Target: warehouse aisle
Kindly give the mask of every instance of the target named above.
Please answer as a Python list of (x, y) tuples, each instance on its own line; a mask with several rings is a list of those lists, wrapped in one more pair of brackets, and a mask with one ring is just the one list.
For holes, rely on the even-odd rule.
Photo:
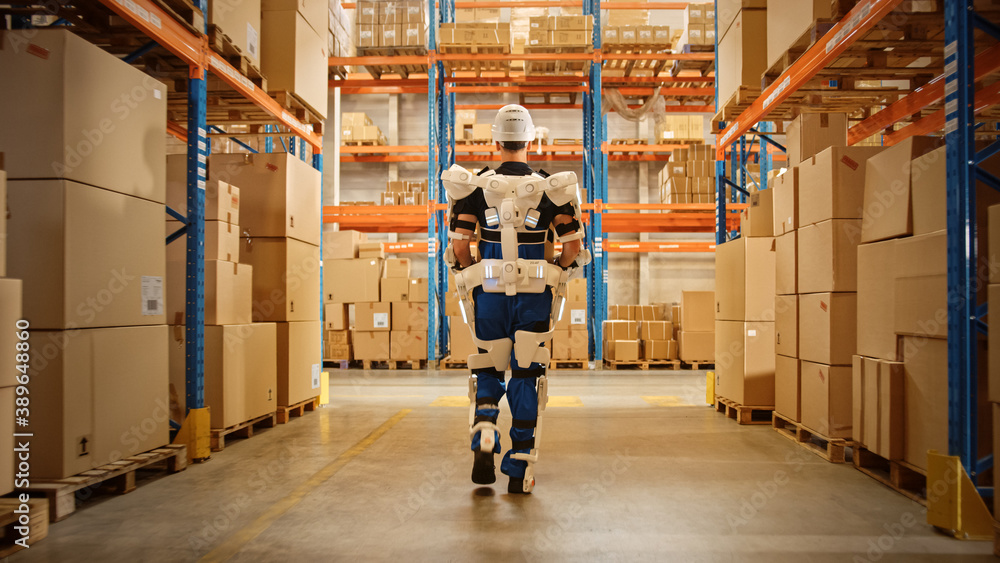
[(936, 534), (924, 524), (922, 508), (845, 465), (832, 465), (798, 447), (766, 427), (741, 427), (704, 405), (704, 372), (557, 372), (550, 376), (553, 402), (548, 413), (535, 495), (507, 495), (505, 476), (493, 488), (475, 489), (469, 479), (472, 458), (467, 448), (467, 407), (463, 405), (467, 378), (459, 372), (332, 371), (334, 404), (244, 441), (236, 441), (210, 461), (173, 476), (143, 482), (135, 492), (121, 497), (104, 497), (51, 528), (49, 537), (10, 561), (277, 561), (300, 555), (315, 560), (384, 561), (569, 560), (626, 561), (992, 561), (990, 543), (959, 542)]

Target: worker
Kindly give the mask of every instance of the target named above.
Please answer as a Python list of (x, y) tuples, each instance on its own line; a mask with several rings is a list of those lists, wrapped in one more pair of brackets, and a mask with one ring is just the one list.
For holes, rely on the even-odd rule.
[[(545, 373), (550, 354), (545, 347), (565, 300), (566, 281), (590, 261), (590, 254), (581, 246), (584, 235), (576, 174), (568, 171), (552, 175), (533, 171), (526, 159), (535, 138), (535, 128), (527, 110), (518, 104), (501, 107), (492, 126), (492, 136), (503, 162), (495, 171), (485, 168), (477, 174), (455, 165), (442, 174), (450, 206), (449, 246), (444, 257), (453, 270), (464, 316), (480, 353), (470, 356), (470, 435), (474, 458), (472, 481), (483, 486), (496, 482), (495, 455), (500, 453), (499, 402), (505, 394), (512, 413), (511, 444), (501, 462), (500, 471), (509, 477), (508, 493), (529, 494), (534, 486), (533, 464), (537, 459), (541, 428), (539, 410), (544, 410), (547, 393)], [(546, 260), (546, 249), (557, 237), (562, 243), (562, 252)], [(479, 230), (478, 261), (473, 256), (470, 244)], [(509, 385), (504, 386), (507, 367), (512, 371)]]

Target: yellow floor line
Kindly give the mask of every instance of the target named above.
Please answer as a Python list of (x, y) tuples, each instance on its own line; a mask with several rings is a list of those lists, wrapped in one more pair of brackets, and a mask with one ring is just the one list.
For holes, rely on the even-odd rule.
[(413, 409), (403, 409), (314, 475), (283, 499), (272, 505), (254, 521), (234, 534), (199, 561), (206, 562), (223, 562), (235, 555), (246, 545), (262, 533), (287, 512), (305, 498), (307, 494), (329, 479), (338, 472), (355, 457), (362, 453), (409, 413)]
[(691, 404), (682, 402), (679, 396), (643, 396), (642, 399), (654, 406), (666, 407), (685, 406), (695, 406)]

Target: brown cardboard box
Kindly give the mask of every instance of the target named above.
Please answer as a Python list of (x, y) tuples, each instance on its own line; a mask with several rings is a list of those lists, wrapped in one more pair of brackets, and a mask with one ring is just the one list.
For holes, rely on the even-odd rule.
[(588, 305), (586, 301), (567, 301), (563, 308), (561, 318), (556, 322), (555, 327), (558, 330), (567, 330), (571, 328), (583, 328), (585, 331), (587, 324), (587, 311)]
[(36, 479), (61, 479), (165, 445), (169, 442), (169, 397), (168, 328), (164, 325), (149, 326), (48, 331), (33, 330), (31, 335), (32, 355), (29, 370), (31, 382), (32, 412), (45, 415), (31, 417), (29, 426), (18, 431), (32, 433), (31, 478)]
[(285, 90), (294, 94), (321, 118), (326, 118), (327, 112), (329, 56), (324, 32), (322, 37), (314, 31), (298, 12), (289, 10), (262, 12), (261, 39), (261, 72), (268, 77), (268, 90)]
[(429, 298), (428, 291), (428, 278), (410, 278), (407, 300), (408, 301), (416, 303), (427, 303)]
[(905, 447), (905, 395), (904, 384), (905, 376), (903, 363), (899, 362), (878, 361), (878, 385), (879, 389), (878, 406), (879, 433), (877, 454), (885, 459), (894, 460), (903, 459)]
[(864, 188), (866, 163), (868, 159), (882, 151), (882, 147), (851, 147), (835, 146), (826, 149), (811, 157), (805, 158), (798, 167), (800, 176), (800, 193), (798, 214), (800, 227), (830, 219), (860, 219), (863, 215)]
[(792, 167), (797, 166), (803, 161), (830, 147), (847, 145), (847, 115), (840, 113), (803, 113), (793, 120), (786, 130), (787, 166)]
[(590, 37), (586, 31), (558, 31), (549, 30), (550, 42), (553, 46), (583, 46), (589, 43)]
[(409, 279), (405, 278), (381, 278), (381, 284), (380, 299), (383, 303), (407, 301), (409, 292)]
[(406, 0), (405, 5), (407, 13), (407, 22), (411, 24), (416, 23), (425, 23), (424, 3), (419, 0)]
[(334, 360), (345, 360), (349, 361), (355, 359), (352, 346), (347, 344), (340, 344), (324, 343), (324, 358)]
[[(356, 41), (359, 48), (374, 48), (379, 46), (380, 40), (379, 42), (380, 36), (376, 33), (379, 26), (372, 24), (359, 24), (357, 27)], [(442, 37), (442, 42), (444, 42), (444, 37)]]
[(380, 26), (381, 32), (379, 39), (379, 47), (391, 47), (401, 45), (402, 31), (401, 25), (397, 24), (389, 24), (387, 23)]
[(553, 334), (552, 347), (552, 359), (559, 360), (579, 360), (584, 361), (588, 360), (589, 341), (586, 327), (582, 329), (578, 329), (555, 330)]
[[(31, 31), (30, 44), (0, 50), (0, 76), (20, 78), (6, 83), (0, 94), (0, 117), (4, 130), (0, 151), (6, 155), (6, 170), (9, 179), (63, 178), (160, 203), (165, 202), (165, 158), (167, 87), (147, 74), (65, 29), (40, 29)], [(122, 155), (135, 155), (124, 167)]]
[(792, 47), (799, 38), (811, 31), (818, 20), (838, 20), (843, 15), (839, 13), (839, 3), (826, 0), (767, 0), (767, 15), (768, 29), (775, 30), (781, 30), (781, 33), (770, 33), (767, 40), (767, 58), (769, 68), (775, 65), (782, 56)]
[(687, 5), (686, 16), (686, 21), (687, 21), (693, 24), (705, 24), (709, 23), (705, 18), (705, 13), (703, 4), (697, 3), (692, 3)]
[(775, 296), (775, 325), (776, 341), (775, 348), (777, 354), (795, 358), (799, 358), (799, 296), (795, 295)]
[(350, 230), (343, 231), (327, 231), (323, 233), (323, 257), (324, 261), (329, 260), (352, 259), (357, 258), (359, 245), (363, 242), (367, 242), (367, 234), (362, 232)]
[[(12, 361), (16, 350), (15, 346), (20, 341), (17, 337), (17, 322), (23, 319), (22, 310), (22, 281), (17, 279), (0, 278), (0, 322), (0, 326), (8, 327), (8, 330), (0, 331), (0, 350), (4, 350), (5, 357)], [(0, 388), (17, 385), (16, 375), (20, 375), (12, 368), (0, 372)]]
[(421, 330), (393, 330), (390, 334), (390, 360), (404, 361), (427, 360), (427, 340), (426, 323)]
[[(242, 244), (241, 262), (253, 266), (253, 314), (255, 322), (272, 321), (319, 321), (321, 313), (316, 295), (320, 294), (319, 248), (291, 238), (269, 238), (260, 237), (252, 239), (252, 244)], [(330, 299), (331, 302), (349, 302), (345, 299)]]
[(445, 296), (445, 315), (452, 317), (462, 317), (460, 301), (457, 292), (449, 291)]
[(852, 439), (862, 446), (867, 447), (867, 443), (864, 441), (865, 391), (865, 374), (864, 370), (865, 362), (865, 358), (858, 355), (852, 356)]
[(634, 306), (624, 305), (610, 305), (608, 319), (611, 320), (635, 320), (635, 310)]
[(799, 173), (798, 168), (791, 168), (783, 174), (775, 178), (771, 188), (774, 192), (773, 199), (773, 229), (776, 236), (793, 231), (798, 228), (798, 207)]
[(308, 321), (304, 322), (277, 322), (277, 405), (282, 406), (290, 406), (320, 395), (320, 376), (322, 364), (321, 335), (322, 327), (319, 321)]
[(37, 181), (9, 181), (8, 186), (8, 276), (24, 280), (23, 315), (31, 321), (31, 329), (51, 329), (164, 324), (166, 320), (164, 300), (165, 253), (163, 231), (164, 206), (150, 201), (69, 181), (41, 180)]
[(676, 359), (677, 355), (677, 341), (669, 340), (642, 340), (642, 359), (647, 360), (669, 360)]
[(710, 363), (714, 361), (716, 348), (715, 345), (716, 336), (714, 332), (697, 332), (681, 331), (678, 340), (679, 356), (682, 361), (689, 362)]
[(803, 426), (823, 436), (830, 438), (850, 438), (852, 430), (852, 366), (831, 366), (802, 360), (801, 365), (801, 418)]
[(574, 302), (587, 301), (587, 281), (583, 279), (574, 279), (569, 281), (567, 288), (567, 302)]
[[(991, 352), (988, 358), (988, 392), (990, 401), (996, 403), (1000, 403), (1000, 353), (994, 353), (995, 350), (1000, 350), (1000, 330), (988, 331), (988, 348)], [(1000, 311), (1000, 285), (991, 284), (988, 288), (988, 308), (992, 311)], [(0, 289), (0, 295), (3, 295), (2, 289)]]
[(911, 182), (912, 229), (914, 236), (947, 229), (946, 210), (947, 184), (946, 147), (940, 147), (912, 160), (911, 166), (912, 177)]
[(897, 339), (894, 331), (895, 321), (895, 275), (896, 245), (899, 241), (893, 239), (885, 241), (859, 245), (857, 251), (857, 277), (858, 281), (857, 294), (857, 351), (859, 355), (888, 360), (897, 360)]
[(896, 334), (947, 338), (948, 297), (947, 278), (947, 253), (946, 230), (935, 233), (916, 236), (898, 240), (895, 246), (895, 281), (894, 330)]
[(750, 207), (742, 212), (741, 232), (742, 236), (753, 237), (774, 237), (773, 220), (774, 213), (773, 200), (773, 189), (751, 194), (749, 203)]
[[(216, 26), (226, 34), (232, 44), (240, 50), (250, 61), (253, 66), (260, 68), (260, 46), (261, 12), (262, 2), (258, 0), (250, 0), (238, 2), (229, 2), (222, 0), (212, 0), (208, 5), (208, 24)], [(308, 20), (311, 15), (317, 15), (322, 18), (320, 24), (322, 28), (313, 28), (319, 33), (327, 34), (329, 19), (326, 7), (322, 6), (322, 2), (314, 1), (310, 3), (319, 8), (323, 8), (320, 14), (318, 9), (308, 14), (303, 14)], [(263, 0), (264, 9), (287, 9), (270, 7), (278, 3), (289, 3), (293, 5), (289, 9), (296, 9), (294, 0), (288, 0), (284, 2), (273, 0)]]
[(871, 242), (904, 236), (912, 234), (911, 196), (912, 160), (929, 152), (943, 145), (943, 138), (935, 137), (911, 137), (883, 151), (869, 160), (866, 168), (863, 223), (862, 224), (861, 242)]
[(302, 17), (309, 25), (315, 34), (326, 34), (329, 26), (329, 5), (327, 0), (260, 0), (260, 11), (269, 11), (297, 10)]
[[(5, 416), (0, 419), (0, 445), (3, 449), (0, 455), (0, 494), (6, 495), (14, 490), (15, 469), (14, 454), (14, 435), (15, 431), (14, 416)], [(0, 407), (6, 413), (15, 413), (15, 404), (14, 387), (0, 388)]]
[[(766, 322), (716, 321), (715, 358), (717, 381), (716, 394), (742, 405), (753, 406), (774, 406), (775, 390), (775, 369), (776, 355), (774, 349), (774, 323)], [(683, 351), (684, 343), (682, 338), (681, 347), (681, 359), (684, 360)]]
[(426, 26), (422, 23), (417, 22), (415, 23), (409, 23), (401, 26), (402, 39), (405, 46), (421, 46), (425, 45), (426, 31)]
[[(0, 168), (0, 277), (6, 276), (7, 253), (6, 250), (8, 237), (7, 230), (7, 191), (6, 172)], [(2, 167), (2, 157), (0, 157), (0, 167)]]
[[(240, 192), (239, 188), (224, 181), (208, 179), (205, 183), (205, 200), (204, 217), (206, 222), (216, 220), (239, 225)], [(167, 155), (166, 160), (166, 203), (169, 207), (183, 215), (187, 215), (187, 155)]]
[[(205, 221), (204, 244), (204, 260), (221, 260), (235, 262), (239, 261), (240, 231), (239, 227), (222, 221)], [(186, 261), (186, 238), (183, 236), (167, 245), (166, 260), (171, 261)], [(182, 224), (177, 221), (167, 221), (165, 225), (166, 235), (169, 236), (181, 228)]]
[(380, 331), (376, 332), (368, 331), (354, 331), (353, 338), (354, 355), (356, 359), (372, 361), (388, 361), (390, 358), (390, 331)]
[(325, 262), (323, 270), (324, 282), (324, 301), (348, 303), (375, 302), (380, 301), (380, 285), (382, 269), (382, 261), (377, 258), (347, 260), (333, 260)]
[(797, 281), (798, 277), (797, 268), (797, 231), (792, 231), (775, 238), (775, 285), (776, 295), (791, 295), (797, 293)]
[(905, 413), (906, 443), (903, 460), (922, 469), (927, 468), (927, 451), (932, 449), (943, 452), (948, 450), (948, 381), (943, 375), (947, 373), (947, 340), (935, 339), (904, 336), (901, 343), (905, 376)]
[(382, 302), (384, 303), (359, 303), (355, 304), (355, 329), (358, 331), (390, 331), (392, 326), (391, 319), (391, 314), (392, 308), (390, 303)]
[(688, 44), (693, 45), (706, 45), (706, 26), (703, 24), (698, 24), (692, 23), (687, 26), (687, 36)]
[(719, 33), (724, 35), (730, 27), (742, 9), (749, 8), (767, 8), (767, 0), (718, 0), (716, 8), (716, 19)]
[[(253, 307), (253, 270), (250, 265), (216, 260), (205, 260), (204, 265), (205, 278), (204, 285), (204, 324), (211, 325), (243, 324), (251, 322)], [(166, 304), (167, 318), (171, 324), (183, 325), (186, 313), (186, 262), (171, 261), (167, 263), (166, 290)]]
[(327, 342), (331, 344), (342, 345), (347, 345), (351, 344), (351, 330), (324, 330), (324, 342)]
[(646, 321), (640, 324), (639, 338), (642, 340), (671, 340), (673, 337), (673, 326), (671, 322), (667, 321)]
[(378, 23), (379, 13), (379, 5), (377, 1), (360, 0), (356, 6), (356, 21), (359, 25), (364, 24), (373, 25)]
[(548, 29), (542, 30), (536, 30), (534, 29), (529, 32), (527, 44), (529, 46), (542, 46), (550, 44), (550, 37)]
[(799, 295), (799, 358), (806, 361), (830, 365), (850, 365), (852, 356), (856, 353), (856, 326), (857, 295), (853, 293), (819, 293)]
[(240, 228), (252, 237), (289, 237), (318, 246), (321, 240), (320, 205), (321, 173), (296, 157), (287, 153), (272, 153), (268, 154), (216, 154), (209, 158), (210, 178), (239, 185), (242, 206), (240, 214)]
[(462, 320), (464, 319), (460, 316), (449, 316), (450, 332), (450, 354), (453, 359), (466, 359), (469, 355), (478, 353), (478, 349), (475, 344), (469, 326)]
[(832, 219), (798, 229), (798, 249), (797, 254), (798, 288), (799, 293), (839, 292), (855, 292), (857, 288), (857, 249), (861, 227), (861, 220)]
[[(719, 245), (716, 249), (716, 316), (716, 320), (757, 321), (774, 321), (775, 269), (775, 254), (772, 250), (772, 237), (741, 238)], [(682, 321), (683, 330), (688, 330), (687, 321)]]
[(370, 259), (375, 258), (385, 260), (385, 255), (384, 248), (381, 242), (375, 241), (368, 242), (363, 242), (359, 244), (358, 257), (364, 259)]
[(690, 332), (709, 332), (714, 331), (714, 315), (713, 310), (716, 298), (715, 292), (709, 291), (682, 291), (681, 318), (680, 323), (684, 330)]
[[(766, 44), (767, 30), (766, 14), (764, 10), (745, 10), (740, 11), (727, 31), (721, 34), (718, 49), (719, 70), (717, 81), (720, 100), (729, 100), (742, 84), (759, 89), (761, 75), (767, 70)], [(692, 41), (691, 34), (693, 26), (688, 26), (689, 43), (700, 44)]]
[(638, 340), (611, 340), (606, 342), (605, 359), (609, 360), (622, 362), (637, 361), (639, 357)]
[(880, 405), (879, 398), (881, 394), (879, 386), (880, 382), (878, 374), (880, 360), (868, 358), (864, 358), (863, 365), (864, 390), (863, 394), (864, 406), (862, 411), (864, 444), (872, 451), (881, 451), (883, 446), (880, 442), (879, 424), (880, 418), (879, 409)]
[(800, 361), (794, 357), (788, 357), (780, 354), (776, 356), (775, 365), (775, 411), (795, 422), (800, 422), (800, 393), (801, 389), (800, 372)]
[(429, 318), (429, 313), (427, 304), (423, 303), (395, 302), (391, 305), (392, 316), (391, 319), (393, 330), (424, 331), (428, 330)]
[(326, 303), (324, 306), (324, 331), (345, 331), (350, 328), (349, 317), (349, 305), (342, 303)]
[(636, 321), (616, 320), (609, 321), (604, 321), (602, 326), (603, 340), (607, 341), (618, 340), (638, 340), (638, 324)]

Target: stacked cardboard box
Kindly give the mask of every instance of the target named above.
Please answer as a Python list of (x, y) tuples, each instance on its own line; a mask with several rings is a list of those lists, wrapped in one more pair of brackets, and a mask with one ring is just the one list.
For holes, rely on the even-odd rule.
[[(169, 440), (167, 334), (163, 294), (165, 251), (162, 223), (165, 211), (165, 130), (167, 86), (64, 29), (33, 30), (30, 49), (0, 49), (0, 75), (20, 77), (0, 90), (0, 116), (5, 128), (0, 147), (6, 158), (6, 265), (0, 265), (0, 320), (5, 325), (0, 342), (10, 362), (14, 359), (16, 320), (30, 319), (30, 359), (28, 373), (31, 402), (29, 425), (16, 431), (32, 433), (31, 479), (62, 479), (166, 444)], [(0, 400), (7, 420), (0, 422), (0, 448), (11, 452), (13, 391), (15, 366), (9, 363), (0, 382)], [(108, 112), (108, 100), (120, 100), (123, 92), (130, 93), (127, 125), (118, 114)], [(123, 167), (121, 155), (135, 155), (137, 146), (150, 158), (133, 158)], [(9, 491), (7, 465), (0, 472), (0, 491)]]
[(253, 66), (260, 68), (261, 0), (246, 0), (236, 3), (223, 0), (209, 0), (208, 5), (207, 23), (217, 28), (215, 33), (225, 35), (232, 44), (240, 50)]
[(261, 70), (267, 78), (269, 91), (286, 91), (293, 95), (321, 119), (326, 118), (328, 101), (329, 53), (328, 49), (329, 5), (323, 0), (261, 0), (261, 35), (260, 44)]
[[(324, 317), (323, 358), (335, 360), (350, 360), (354, 358), (350, 327), (350, 304), (342, 300), (336, 301), (334, 295), (338, 299), (350, 299), (351, 295), (345, 295), (338, 291), (334, 291), (330, 284), (352, 273), (342, 270), (358, 270), (362, 263), (357, 261), (360, 246), (367, 242), (367, 234), (359, 231), (346, 230), (323, 232), (324, 284)], [(370, 279), (360, 278), (360, 282), (368, 286), (369, 291), (374, 290), (376, 300), (378, 287), (377, 282), (381, 270), (380, 263), (378, 268), (371, 267), (360, 269), (367, 271)]]
[(701, 142), (704, 138), (704, 117), (700, 115), (667, 115), (655, 123), (653, 144), (669, 144), (673, 142), (695, 140)]
[(673, 340), (673, 331), (672, 324), (664, 319), (659, 308), (652, 306), (624, 305), (614, 305), (609, 307), (608, 319), (603, 326), (603, 341), (604, 359), (617, 362), (633, 362), (641, 360), (662, 360), (677, 359), (677, 342)]
[(531, 27), (526, 45), (533, 52), (542, 52), (546, 51), (545, 47), (559, 48), (564, 47), (592, 47), (593, 23), (593, 16), (581, 16), (550, 16), (542, 18), (531, 18)]
[(438, 40), (439, 46), (447, 46), (467, 48), (472, 46), (492, 48), (508, 53), (511, 45), (510, 24), (506, 23), (443, 23), (440, 27)]
[[(720, 108), (730, 102), (741, 86), (759, 90), (761, 76), (767, 69), (767, 19), (762, 0), (760, 9), (749, 7), (756, 2), (743, 2), (743, 8), (735, 12), (735, 17), (727, 24), (720, 19), (718, 23), (718, 32), (720, 36), (717, 55), (719, 71), (716, 76)], [(720, 13), (731, 8), (719, 5)]]
[[(608, 26), (602, 27), (602, 48), (615, 49), (622, 49), (639, 48), (649, 52), (657, 52), (671, 48), (670, 26), (656, 26), (642, 25), (634, 26), (626, 25), (624, 26)], [(624, 71), (620, 69), (618, 76), (624, 76)]]
[(684, 12), (684, 34), (681, 39), (681, 44), (702, 46), (707, 45), (715, 46), (715, 7), (713, 3), (701, 3), (697, 4), (691, 3)]
[(320, 173), (297, 157), (286, 153), (244, 155), (222, 154), (209, 157), (209, 179), (215, 181), (225, 181), (240, 186), (240, 230), (247, 235), (240, 245), (240, 262), (252, 265), (252, 321), (276, 323), (277, 389), (276, 396), (277, 406), (293, 405), (317, 396), (321, 363), (321, 307), (317, 296), (320, 291)]
[(352, 14), (343, 8), (341, 2), (329, 2), (328, 15), (328, 51), (331, 57), (351, 57), (356, 55), (356, 50), (353, 38), (351, 33), (354, 29)]
[(561, 318), (557, 319), (555, 330), (552, 341), (552, 359), (557, 360), (586, 362), (589, 358), (588, 308), (586, 280), (580, 279), (569, 280), (567, 288), (566, 302), (563, 308)]
[[(6, 278), (6, 266), (7, 228), (6, 224), (7, 206), (7, 184), (3, 161), (3, 154), (0, 152), (0, 322), (0, 326), (10, 327), (0, 337), (0, 350), (17, 351), (16, 344), (21, 341), (16, 337), (19, 331), (18, 322), (22, 320), (22, 280)], [(5, 495), (14, 490), (14, 450), (13, 435), (16, 431), (14, 425), (14, 417), (9, 414), (0, 419), (0, 474), (0, 495)], [(15, 413), (15, 387), (19, 382), (17, 376), (21, 375), (16, 368), (8, 370), (9, 375), (0, 377), (0, 409), (7, 413)]]
[(341, 141), (370, 143), (377, 145), (384, 145), (388, 143), (387, 139), (378, 126), (374, 124), (367, 114), (363, 113), (353, 113), (343, 112), (341, 122)]
[(405, 47), (424, 47), (426, 43), (426, 27), (425, 4), (419, 0), (403, 0), (399, 1), (358, 1), (356, 14), (357, 50), (389, 49)]
[(672, 316), (674, 324), (678, 326), (678, 345), (679, 357), (682, 361), (698, 363), (712, 363), (715, 358), (715, 326), (714, 319), (715, 293), (711, 291), (682, 291), (682, 300)]
[[(639, 10), (609, 9), (606, 13), (608, 20), (606, 25), (610, 27), (623, 26), (644, 26), (649, 24), (649, 10)], [(622, 2), (627, 0), (611, 0), (614, 2)]]
[(689, 148), (673, 150), (668, 164), (659, 172), (660, 199), (662, 203), (715, 203), (715, 166), (714, 153), (711, 147), (702, 145), (693, 145)]
[(385, 192), (381, 193), (379, 203), (382, 205), (425, 205), (427, 202), (427, 180), (421, 181), (388, 181)]

